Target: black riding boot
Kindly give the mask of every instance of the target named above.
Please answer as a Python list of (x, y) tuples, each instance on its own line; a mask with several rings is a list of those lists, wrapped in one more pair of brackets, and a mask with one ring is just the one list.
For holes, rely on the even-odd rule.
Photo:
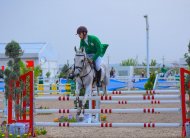
[(97, 80), (97, 87), (101, 87), (101, 68), (100, 70), (96, 72)]

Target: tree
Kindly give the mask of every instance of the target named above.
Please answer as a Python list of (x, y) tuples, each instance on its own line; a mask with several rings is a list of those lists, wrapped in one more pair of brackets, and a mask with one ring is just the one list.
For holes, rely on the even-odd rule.
[[(185, 58), (189, 68), (190, 68), (190, 43), (189, 41), (188, 48), (188, 53), (186, 53), (184, 54), (184, 58)], [(185, 79), (185, 86), (186, 90), (190, 97), (190, 91), (189, 87), (190, 79), (190, 75), (188, 74)], [(190, 107), (190, 103), (188, 102), (189, 107)]]
[[(6, 68), (4, 73), (5, 75), (5, 80), (4, 78), (5, 84), (5, 99), (7, 100), (10, 95), (14, 98), (13, 99), (15, 114), (16, 114), (20, 112), (21, 114), (22, 110), (21, 105), (17, 104), (16, 100), (18, 99), (16, 97), (21, 94), (24, 87), (24, 86), (23, 82), (20, 82), (20, 86), (18, 87), (17, 88), (16, 82), (20, 81), (19, 80), (20, 74), (20, 68), (19, 63), (21, 59), (20, 58), (23, 54), (23, 52), (20, 46), (17, 42), (13, 41), (12, 41), (6, 45), (5, 50), (5, 55), (9, 57), (10, 59), (7, 64), (8, 68)], [(23, 99), (26, 97), (22, 97), (21, 100)], [(17, 117), (16, 119), (18, 119)]]
[(138, 64), (136, 59), (130, 58), (126, 60), (123, 60), (121, 63), (122, 66), (137, 66), (137, 64)]
[[(190, 76), (188, 73), (185, 78), (185, 87), (186, 95), (187, 93), (190, 98), (190, 87), (189, 89), (190, 85), (189, 87), (190, 81)], [(190, 68), (190, 42), (189, 40), (188, 49), (188, 53), (185, 53), (184, 56), (188, 65), (189, 70)], [(190, 101), (186, 101), (187, 106), (190, 107)], [(190, 117), (190, 115), (188, 112), (187, 117)]]
[(189, 41), (188, 48), (188, 53), (186, 53), (184, 54), (184, 58), (185, 58), (188, 65), (190, 68), (190, 43)]
[(34, 78), (36, 82), (37, 80), (37, 79), (40, 75), (41, 77), (42, 71), (41, 66), (39, 65), (38, 65), (34, 67)]
[(27, 68), (25, 63), (21, 60), (19, 61), (20, 69), (20, 75), (24, 74), (30, 71), (34, 71), (34, 81), (37, 82), (37, 78), (42, 74), (42, 70), (40, 65), (38, 65), (33, 68)]
[(49, 78), (51, 74), (52, 73), (48, 71), (46, 74), (46, 77)]
[(4, 78), (4, 71), (2, 70), (0, 70), (0, 78)]
[[(149, 65), (152, 66), (156, 66), (157, 65), (157, 61), (155, 59), (151, 59), (151, 61)], [(150, 68), (150, 72), (155, 73), (155, 71), (158, 69), (154, 68)], [(147, 66), (146, 62), (143, 61), (142, 64), (142, 66)]]
[(148, 65), (144, 62), (142, 62), (142, 66), (146, 66)]
[(20, 70), (20, 75), (27, 73), (29, 70), (26, 66), (24, 62), (20, 60), (19, 62)]
[[(185, 88), (186, 92), (190, 98), (190, 84), (189, 86), (190, 82), (190, 75), (188, 74), (185, 78)], [(189, 40), (188, 48), (188, 52), (184, 54), (185, 61), (187, 62), (189, 70), (190, 68), (190, 42)], [(188, 100), (186, 103), (188, 107), (190, 107), (190, 103)], [(187, 113), (188, 119), (190, 116), (190, 112)]]
[(157, 63), (155, 59), (151, 59), (150, 67), (151, 66), (156, 66)]
[[(156, 66), (157, 62), (155, 59), (151, 59), (151, 61), (149, 65), (152, 66)], [(143, 61), (142, 64), (143, 66), (147, 66), (147, 63)]]
[(69, 64), (65, 64), (62, 68), (60, 74), (59, 73), (59, 78), (67, 78), (69, 71)]

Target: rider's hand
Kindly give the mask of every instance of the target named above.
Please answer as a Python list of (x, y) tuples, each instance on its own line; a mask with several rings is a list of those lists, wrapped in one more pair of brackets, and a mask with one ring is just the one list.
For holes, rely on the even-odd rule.
[(92, 64), (93, 64), (93, 60), (89, 59), (89, 63)]
[(73, 80), (75, 77), (76, 76), (72, 73), (70, 73), (68, 77), (68, 78)]

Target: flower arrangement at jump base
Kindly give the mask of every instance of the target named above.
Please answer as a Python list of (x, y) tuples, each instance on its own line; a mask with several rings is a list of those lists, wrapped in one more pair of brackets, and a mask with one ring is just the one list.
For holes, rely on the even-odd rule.
[(101, 114), (100, 117), (101, 121), (106, 121), (107, 117), (105, 114)]
[[(8, 127), (7, 126), (7, 122), (5, 121), (3, 121), (0, 126), (0, 138), (27, 138), (31, 136), (31, 133), (26, 133), (21, 135), (19, 134), (14, 134), (10, 133)], [(35, 128), (35, 134), (38, 135), (45, 135), (47, 132), (47, 130), (43, 128)]]
[(68, 115), (68, 117), (64, 116), (61, 116), (60, 118), (56, 118), (55, 117), (54, 122), (77, 122), (76, 117), (75, 119), (72, 115)]
[(46, 135), (47, 134), (47, 130), (44, 128), (35, 128), (34, 133), (35, 131), (36, 136), (41, 135)]
[(0, 133), (0, 138), (27, 138), (31, 136), (31, 134), (25, 134), (21, 135), (11, 134), (6, 134)]

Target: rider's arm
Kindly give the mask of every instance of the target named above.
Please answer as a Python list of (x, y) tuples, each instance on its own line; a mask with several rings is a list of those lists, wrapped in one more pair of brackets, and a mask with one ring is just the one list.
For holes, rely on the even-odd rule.
[(94, 39), (96, 48), (97, 50), (94, 56), (93, 55), (93, 60), (96, 61), (96, 59), (100, 56), (101, 56), (102, 51), (101, 50), (101, 44), (100, 40), (96, 37)]

